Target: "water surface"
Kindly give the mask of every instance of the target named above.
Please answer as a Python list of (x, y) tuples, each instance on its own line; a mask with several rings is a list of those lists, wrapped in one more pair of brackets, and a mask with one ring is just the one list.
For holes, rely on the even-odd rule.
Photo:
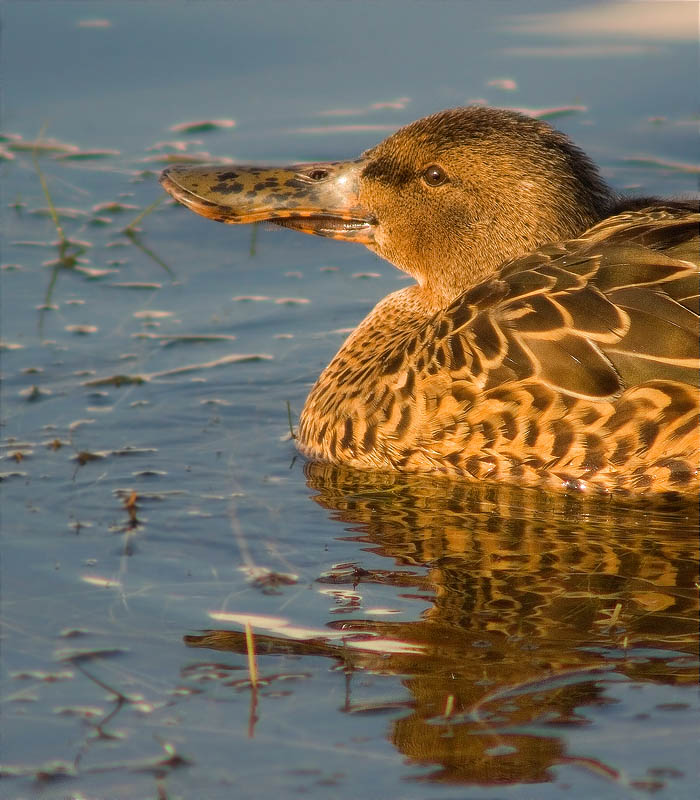
[[(2, 6), (4, 96), (2, 157), (2, 443), (3, 797), (316, 797), (423, 798), (694, 797), (698, 778), (697, 509), (684, 506), (625, 505), (538, 493), (360, 473), (303, 464), (290, 441), (287, 403), (294, 422), (312, 382), (352, 328), (384, 294), (405, 285), (405, 277), (364, 249), (287, 231), (219, 226), (165, 201), (126, 234), (123, 230), (162, 194), (156, 178), (165, 163), (182, 156), (272, 162), (347, 158), (364, 150), (404, 123), (444, 107), (481, 101), (543, 114), (591, 154), (616, 189), (639, 194), (688, 195), (697, 191), (696, 26), (693, 3), (603, 4), (513, 3), (295, 3), (6, 3)], [(29, 145), (43, 133), (37, 158), (68, 243), (53, 223)], [(255, 638), (260, 685), (251, 690), (245, 623)], [(175, 126), (210, 120), (234, 121), (192, 130)]]

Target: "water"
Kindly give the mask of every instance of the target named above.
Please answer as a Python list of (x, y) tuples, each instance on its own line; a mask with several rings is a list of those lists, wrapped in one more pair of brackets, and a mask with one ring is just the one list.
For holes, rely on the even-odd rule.
[[(2, 440), (3, 798), (255, 797), (486, 798), (694, 797), (698, 774), (697, 511), (691, 507), (625, 507), (531, 492), (354, 473), (303, 464), (288, 435), (287, 402), (295, 416), (318, 372), (377, 299), (404, 284), (404, 277), (362, 248), (284, 231), (221, 226), (164, 201), (129, 237), (121, 231), (162, 194), (155, 178), (167, 153), (200, 152), (247, 161), (319, 160), (354, 156), (406, 122), (435, 110), (484, 98), (493, 105), (560, 110), (553, 120), (597, 160), (612, 185), (633, 193), (688, 194), (697, 191), (694, 4), (591, 4), (522, 3), (243, 3), (151, 4), (37, 2), (3, 4), (4, 133), (22, 137), (3, 142), (2, 353), (3, 369)], [(61, 250), (30, 152), (21, 146), (43, 134), (73, 147), (38, 158), (68, 238), (85, 243)], [(237, 125), (189, 134), (168, 130), (179, 122), (232, 118)], [(245, 621), (255, 636), (260, 683), (251, 691)]]

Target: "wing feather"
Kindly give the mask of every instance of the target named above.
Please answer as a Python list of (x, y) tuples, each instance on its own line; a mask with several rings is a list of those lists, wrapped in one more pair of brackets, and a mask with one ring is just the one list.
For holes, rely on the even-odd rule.
[[(670, 209), (624, 213), (600, 223), (579, 239), (548, 247), (507, 264), (497, 276), (466, 292), (432, 321), (431, 327), (447, 326), (453, 339), (458, 336), (461, 346), (447, 350), (470, 354), (453, 373), (455, 378), (463, 379), (468, 368), (478, 387), (494, 387), (504, 382), (534, 379), (567, 396), (595, 400), (617, 396), (628, 388), (653, 379), (677, 380), (697, 386), (699, 365), (698, 264), (700, 214)], [(690, 242), (695, 253), (695, 264), (671, 256)]]

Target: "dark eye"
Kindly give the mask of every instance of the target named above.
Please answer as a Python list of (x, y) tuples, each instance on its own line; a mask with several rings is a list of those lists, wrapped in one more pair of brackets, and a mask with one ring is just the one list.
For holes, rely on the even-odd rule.
[(307, 177), (313, 181), (319, 181), (323, 180), (328, 177), (328, 171), (324, 169), (319, 168), (313, 169), (306, 173)]
[(422, 176), (426, 184), (432, 187), (435, 187), (447, 182), (448, 178), (444, 170), (439, 165), (431, 165), (425, 169)]

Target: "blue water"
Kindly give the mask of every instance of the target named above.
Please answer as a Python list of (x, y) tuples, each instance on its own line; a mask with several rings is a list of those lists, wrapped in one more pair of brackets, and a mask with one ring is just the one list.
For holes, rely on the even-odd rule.
[[(200, 218), (166, 200), (139, 222), (136, 239), (122, 230), (162, 194), (156, 178), (169, 151), (278, 163), (353, 157), (404, 123), (444, 107), (478, 101), (523, 109), (560, 109), (550, 118), (593, 157), (614, 187), (636, 194), (689, 195), (698, 191), (695, 4), (675, 2), (630, 5), (575, 3), (402, 2), (68, 3), (47, 1), (1, 5), (3, 94), (2, 188), (2, 623), (3, 797), (251, 797), (486, 798), (695, 797), (700, 726), (697, 680), (697, 510), (690, 508), (624, 508), (512, 490), (500, 491), (312, 468), (296, 456), (289, 432), (310, 387), (346, 334), (383, 295), (406, 284), (403, 276), (362, 248), (276, 229), (223, 226)], [(27, 143), (41, 133), (74, 149), (38, 153), (38, 163), (64, 227), (78, 261), (56, 263), (58, 238)], [(236, 125), (189, 135), (169, 130), (181, 122), (232, 118)], [(252, 690), (244, 631), (250, 621), (261, 684)]]

